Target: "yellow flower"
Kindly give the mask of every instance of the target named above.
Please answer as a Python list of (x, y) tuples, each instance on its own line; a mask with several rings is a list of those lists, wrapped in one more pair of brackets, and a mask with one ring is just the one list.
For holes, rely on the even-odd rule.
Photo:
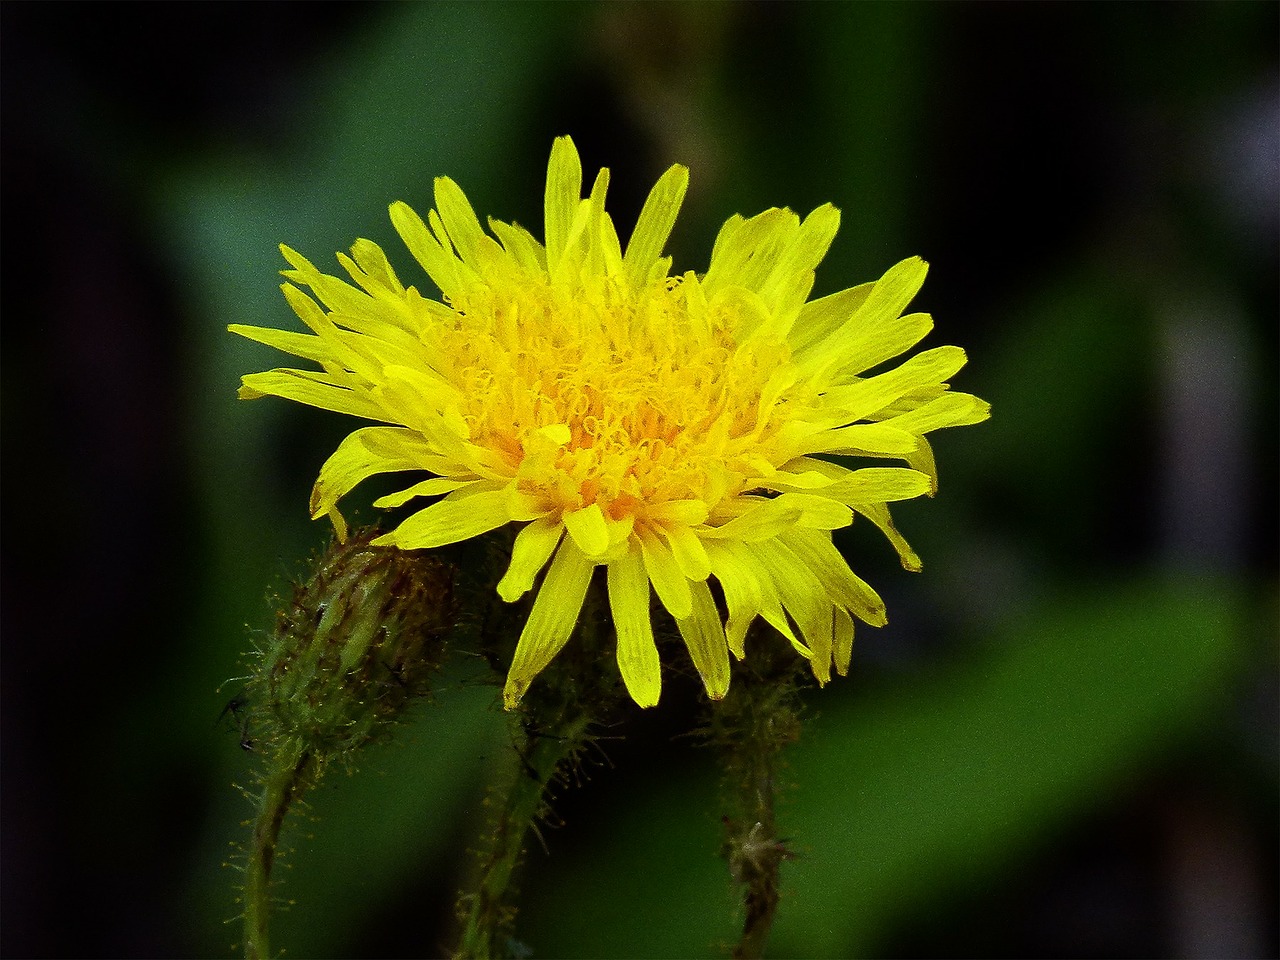
[[(815, 271), (836, 233), (840, 213), (828, 203), (802, 220), (786, 208), (731, 219), (720, 229), (706, 274), (671, 275), (664, 248), (687, 187), (688, 169), (673, 165), (653, 187), (624, 250), (605, 206), (608, 170), (601, 170), (586, 200), (578, 151), (566, 136), (552, 146), (545, 195), (545, 245), (520, 226), (490, 219), (488, 235), (457, 183), (440, 177), (427, 224), (402, 201), (391, 205), (390, 218), (406, 246), (444, 295), (438, 302), (401, 283), (378, 245), (362, 239), (338, 259), (360, 289), (321, 271), (286, 246), (285, 296), (311, 335), (233, 324), (231, 331), (319, 364), (321, 371), (279, 369), (243, 377), (242, 398), (273, 395), (377, 422), (351, 433), (322, 467), (310, 500), (313, 518), (328, 515), (344, 536), (338, 500), (375, 473), (421, 470), (433, 475), (374, 504), (392, 509), (418, 497), (438, 498), (375, 542), (410, 549), (436, 547), (521, 523), (498, 593), (509, 602), (529, 591), (548, 562), (506, 681), (505, 702), (510, 709), (571, 636), (595, 567), (605, 565), (621, 677), (638, 705), (656, 705), (662, 681), (650, 616), (650, 585), (675, 620), (710, 697), (721, 698), (729, 687), (729, 652), (741, 659), (747, 627), (761, 616), (808, 658), (820, 683), (848, 668), (856, 619), (878, 626), (886, 621), (883, 601), (847, 567), (830, 536), (860, 513), (887, 534), (908, 570), (921, 562), (894, 527), (886, 503), (933, 493), (937, 479), (927, 431), (985, 420), (989, 405), (946, 384), (967, 359), (958, 346), (936, 347), (880, 373), (867, 372), (915, 345), (933, 326), (927, 313), (901, 314), (923, 283), (927, 265), (916, 257), (895, 265), (880, 280), (809, 301)], [(908, 465), (848, 469), (831, 455), (901, 460)]]

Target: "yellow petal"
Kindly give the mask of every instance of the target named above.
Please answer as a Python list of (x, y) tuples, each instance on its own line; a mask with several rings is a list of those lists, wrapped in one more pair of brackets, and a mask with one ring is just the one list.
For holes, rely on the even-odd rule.
[(243, 376), (242, 398), (252, 399), (256, 396), (271, 395), (335, 412), (376, 420), (387, 420), (385, 413), (363, 390), (354, 390), (337, 382), (337, 378), (331, 375), (309, 371), (282, 368)]
[(894, 547), (899, 555), (902, 566), (910, 572), (920, 572), (922, 568), (922, 561), (893, 523), (887, 504), (873, 502), (854, 503), (854, 509), (878, 527)]
[(930, 477), (919, 471), (905, 468), (885, 467), (872, 467), (854, 471), (844, 480), (822, 490), (822, 494), (857, 508), (859, 504), (871, 502), (890, 502), (911, 499), (934, 492), (934, 484)]
[(582, 178), (581, 163), (576, 149), (570, 137), (559, 137), (554, 142), (548, 168), (544, 204), (546, 253), (549, 274), (554, 275), (565, 250), (581, 196)]
[(470, 203), (462, 189), (449, 177), (437, 177), (434, 184), (437, 210), (452, 243), (464, 263), (475, 269), (487, 261), (492, 261), (494, 253), (501, 251), (496, 242), (486, 235)]
[(410, 252), (444, 294), (451, 298), (457, 298), (462, 291), (460, 264), (453, 251), (441, 243), (431, 233), (419, 215), (401, 200), (390, 205), (390, 218), (397, 232)]
[(736, 541), (750, 543), (772, 539), (787, 530), (799, 526), (828, 530), (846, 527), (852, 520), (852, 514), (848, 507), (823, 495), (788, 492), (772, 499), (759, 499), (741, 515), (719, 526), (711, 526), (699, 532), (707, 540)]
[(726, 287), (737, 286), (758, 294), (792, 237), (798, 232), (799, 220), (791, 210), (773, 208), (748, 219), (732, 219), (726, 223), (714, 245), (710, 264), (702, 283), (709, 300), (714, 300), (717, 292)]
[(800, 316), (789, 332), (788, 341), (796, 355), (809, 353), (816, 345), (818, 351), (825, 349), (827, 339), (848, 320), (869, 295), (874, 286), (871, 281), (806, 303), (801, 309)]
[[(902, 352), (915, 343), (932, 328), (932, 318), (925, 314), (900, 315), (919, 290), (927, 273), (927, 263), (914, 256), (891, 267), (841, 325), (819, 338), (814, 330), (808, 336), (803, 329), (796, 332), (804, 341), (795, 344), (806, 368), (813, 370), (840, 371), (843, 375), (855, 375)], [(826, 323), (814, 325), (827, 329)]]
[[(374, 273), (367, 272), (356, 257), (361, 256), (370, 259), (361, 245), (366, 244), (376, 247), (371, 240), (359, 239), (353, 247), (353, 255), (338, 252), (337, 257), (339, 263), (362, 290), (384, 305), (391, 305), (403, 300), (404, 288), (392, 272), (387, 276), (379, 272), (375, 263), (370, 263)], [(391, 270), (389, 263), (385, 269)]]
[(788, 240), (780, 258), (760, 290), (760, 295), (772, 315), (766, 327), (770, 336), (780, 339), (787, 337), (814, 285), (815, 269), (826, 253), (838, 230), (840, 218), (839, 211), (829, 203), (812, 211)]
[(598, 557), (606, 551), (610, 544), (609, 530), (600, 507), (596, 502), (582, 509), (566, 511), (563, 516), (563, 523), (568, 532), (585, 555), (592, 557)]
[(834, 604), (824, 589), (816, 571), (797, 558), (795, 553), (780, 539), (756, 547), (784, 609), (799, 627), (807, 649), (801, 650), (810, 660), (815, 677), (824, 684), (829, 680), (832, 645), (834, 641)]
[(870, 296), (858, 312), (867, 315), (878, 314), (888, 317), (897, 317), (916, 295), (922, 286), (928, 271), (928, 262), (916, 256), (905, 259), (891, 267), (876, 283)]
[(840, 529), (852, 523), (853, 515), (852, 510), (846, 505), (824, 495), (791, 492), (782, 494), (778, 499), (786, 498), (788, 503), (798, 505), (801, 511), (796, 527), (826, 531)]
[(765, 489), (805, 491), (824, 489), (848, 478), (854, 473), (846, 467), (809, 457), (798, 457), (785, 463), (771, 474), (761, 485)]
[(855, 632), (854, 621), (845, 610), (836, 607), (835, 614), (833, 651), (833, 660), (837, 673), (842, 676), (846, 676), (851, 658)]
[(588, 220), (583, 239), (586, 245), (585, 267), (595, 276), (616, 276), (622, 269), (622, 255), (616, 231), (605, 210), (605, 201), (610, 175), (607, 168), (602, 168), (598, 173), (588, 200)]
[(328, 515), (334, 528), (336, 538), (339, 543), (346, 543), (348, 535), (348, 527), (346, 522), (336, 505), (328, 510)]
[(720, 525), (711, 526), (702, 533), (707, 540), (749, 543), (763, 541), (774, 537), (797, 522), (801, 515), (800, 506), (781, 497), (757, 500), (741, 514)]
[(808, 273), (813, 271), (825, 257), (838, 231), (841, 218), (840, 211), (829, 202), (814, 209), (803, 221), (794, 241), (786, 252), (781, 269), (789, 273)]
[(316, 519), (325, 514), (348, 492), (364, 480), (376, 474), (424, 469), (422, 464), (411, 455), (412, 444), (416, 439), (412, 432), (399, 427), (366, 427), (349, 434), (322, 466), (312, 491), (310, 506), (312, 519)]
[(713, 572), (720, 584), (724, 595), (727, 609), (726, 637), (730, 651), (739, 659), (743, 658), (745, 635), (752, 622), (762, 609), (761, 587), (758, 579), (752, 570), (751, 564), (743, 561), (732, 546), (718, 541), (711, 541), (706, 545)]
[(689, 582), (681, 570), (670, 549), (649, 530), (640, 530), (639, 535), (645, 568), (657, 594), (664, 606), (677, 620), (690, 616), (692, 605)]
[(617, 636), (617, 659), (621, 675), (631, 697), (643, 708), (658, 704), (661, 687), (661, 670), (650, 618), (650, 588), (642, 557), (638, 551), (632, 549), (608, 565), (608, 586), (612, 616)]
[(324, 310), (307, 294), (291, 283), (283, 283), (281, 287), (282, 293), (299, 318), (316, 334), (325, 337), (332, 336), (336, 328)]
[(942, 384), (962, 368), (967, 360), (964, 350), (955, 346), (941, 346), (921, 353), (909, 359), (895, 369), (868, 379), (827, 391), (823, 399), (825, 413), (837, 422), (852, 423), (878, 411), (918, 388)]
[(535, 579), (560, 542), (563, 531), (562, 523), (546, 518), (542, 518), (531, 522), (521, 529), (514, 541), (511, 559), (506, 572), (497, 585), (497, 593), (505, 602), (513, 602), (532, 588)]
[[(851, 570), (841, 554), (832, 544), (829, 534), (818, 531), (794, 530), (780, 538), (779, 544), (786, 552), (790, 562), (782, 565), (790, 571), (805, 571), (816, 580), (818, 587), (817, 593), (833, 601), (872, 626), (883, 626), (887, 621), (884, 602), (875, 591)], [(789, 603), (785, 594), (782, 602)]]
[(689, 616), (676, 619), (677, 626), (689, 650), (692, 659), (704, 683), (708, 696), (714, 700), (722, 699), (728, 690), (730, 678), (728, 647), (720, 616), (709, 588), (705, 582), (690, 583), (691, 597), (691, 611)]
[(572, 634), (591, 580), (594, 564), (582, 554), (570, 538), (564, 538), (539, 590), (518, 643), (504, 689), (504, 705), (509, 710), (517, 706), (532, 680), (556, 655)]
[(238, 324), (232, 324), (227, 327), (228, 331), (239, 335), (251, 340), (299, 357), (328, 365), (334, 362), (333, 350), (321, 337), (293, 332)]
[(470, 485), (481, 479), (473, 476), (464, 479), (440, 477), (434, 477), (420, 482), (406, 489), (376, 499), (373, 503), (375, 507), (389, 509), (397, 508), (414, 498), (446, 494)]
[[(929, 477), (935, 491), (937, 486), (938, 476), (935, 458), (931, 445), (925, 436), (921, 435), (918, 438), (918, 446), (913, 453), (904, 457), (909, 466)], [(934, 494), (930, 492), (930, 497)]]
[(628, 277), (634, 288), (643, 285), (653, 265), (661, 255), (675, 222), (689, 183), (689, 172), (687, 167), (676, 165), (666, 171), (654, 186), (645, 202), (627, 246), (623, 259)]
[(508, 514), (511, 520), (517, 522), (531, 521), (545, 516), (554, 511), (545, 505), (541, 497), (520, 489), (515, 481), (511, 481), (506, 486)]
[(510, 519), (507, 507), (507, 493), (505, 489), (482, 489), (474, 493), (469, 489), (457, 491), (446, 498), (410, 516), (393, 531), (374, 540), (373, 545), (395, 546), (405, 549), (428, 549), (468, 539), (506, 524)]
[(700, 500), (673, 500), (659, 502), (649, 506), (646, 512), (647, 519), (662, 523), (675, 523), (690, 526), (696, 526), (706, 521), (708, 514), (707, 504)]
[(532, 276), (546, 273), (546, 260), (545, 249), (526, 229), (516, 224), (509, 224), (490, 217), (487, 222), (492, 233), (499, 238), (503, 247), (515, 262), (527, 273)]
[(635, 519), (633, 515), (627, 514), (617, 521), (606, 517), (605, 521), (608, 532), (610, 550), (615, 549), (625, 541), (629, 540), (631, 534), (634, 529)]
[(915, 452), (919, 442), (916, 435), (889, 423), (858, 423), (820, 433), (806, 443), (806, 453), (827, 453), (848, 454), (867, 453), (905, 456)]
[(375, 298), (336, 277), (322, 273), (304, 257), (282, 243), (280, 250), (293, 269), (280, 272), (288, 279), (308, 286), (331, 312), (347, 316), (362, 316), (379, 313), (382, 309)]
[(539, 428), (536, 433), (546, 437), (554, 443), (558, 445), (566, 445), (572, 440), (572, 433), (568, 425), (563, 423), (554, 423)]
[(685, 525), (669, 525), (658, 528), (671, 548), (676, 561), (683, 575), (688, 579), (694, 581), (704, 581), (710, 573), (710, 563), (700, 537)]
[(987, 420), (990, 415), (990, 404), (970, 394), (948, 392), (916, 409), (885, 422), (896, 428), (921, 433), (947, 427), (971, 425)]

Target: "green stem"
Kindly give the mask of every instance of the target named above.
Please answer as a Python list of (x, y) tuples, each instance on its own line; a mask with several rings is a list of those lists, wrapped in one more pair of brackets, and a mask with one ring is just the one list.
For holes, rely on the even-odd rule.
[(589, 714), (579, 713), (546, 735), (532, 730), (522, 718), (512, 717), (514, 748), (502, 783), (491, 795), (500, 799), (486, 849), (482, 852), (479, 874), (471, 893), (460, 900), (463, 926), (456, 957), (483, 959), (512, 955), (508, 941), (514, 914), (512, 880), (525, 850), (528, 836), (545, 810), (545, 798), (563, 765), (582, 745), (591, 722)]
[[(616, 677), (600, 669), (601, 658), (613, 655), (613, 637), (603, 579), (597, 575), (589, 587), (578, 622), (568, 644), (534, 680), (517, 710), (507, 714), (511, 746), (484, 802), (489, 815), (477, 844), (475, 872), (458, 900), (457, 914), (461, 930), (454, 956), (460, 960), (482, 960), (526, 954), (513, 936), (518, 894), (516, 880), (531, 832), (542, 842), (538, 821), (545, 822), (558, 787), (570, 786), (573, 766), (590, 739), (593, 724), (609, 716), (619, 703), (622, 688)], [(482, 625), (478, 643), (495, 665), (510, 661), (525, 616), (492, 596), (492, 606)]]
[(739, 828), (737, 847), (741, 852), (737, 867), (739, 880), (745, 887), (744, 903), (746, 913), (742, 935), (733, 953), (734, 958), (762, 958), (778, 907), (780, 865), (786, 851), (777, 837), (774, 810), (773, 767), (764, 751), (757, 751), (757, 784), (762, 785), (749, 797), (743, 796), (744, 806), (749, 813)]
[(311, 755), (304, 751), (299, 754), (275, 757), (262, 781), (263, 789), (257, 816), (254, 821), (252, 839), (245, 871), (244, 900), (244, 920), (245, 954), (247, 960), (264, 960), (269, 954), (269, 925), (271, 909), (270, 885), (280, 831), (289, 808), (301, 787), (312, 761)]
[(733, 880), (744, 888), (745, 921), (740, 939), (733, 952), (735, 958), (762, 958), (778, 907), (781, 863), (793, 856), (777, 834), (775, 807), (777, 787), (785, 766), (782, 754), (785, 747), (799, 738), (800, 706), (797, 694), (800, 661), (777, 643), (778, 637), (757, 633), (750, 656), (738, 665), (727, 697), (713, 707), (709, 729), (713, 743), (719, 748), (733, 816), (725, 818), (728, 833), (725, 851)]

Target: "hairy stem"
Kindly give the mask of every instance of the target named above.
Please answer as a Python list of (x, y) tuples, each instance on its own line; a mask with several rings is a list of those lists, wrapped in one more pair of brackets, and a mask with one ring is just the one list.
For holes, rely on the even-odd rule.
[[(479, 862), (468, 889), (458, 900), (458, 917), (462, 926), (455, 957), (464, 958), (509, 957), (523, 952), (513, 936), (518, 894), (515, 881), (531, 832), (541, 840), (538, 823), (546, 820), (557, 787), (569, 785), (574, 764), (591, 737), (593, 724), (611, 713), (618, 701), (620, 685), (598, 669), (603, 644), (613, 639), (603, 612), (607, 609), (602, 580), (597, 579), (589, 589), (573, 638), (531, 685), (518, 711), (507, 715), (512, 746), (485, 802), (489, 815), (478, 845)], [(510, 630), (518, 634), (518, 625), (502, 618), (502, 610), (490, 629), (498, 637)]]
[(244, 897), (244, 920), (245, 954), (247, 960), (262, 960), (269, 956), (269, 926), (271, 910), (270, 883), (281, 829), (291, 804), (300, 791), (312, 761), (311, 755), (305, 751), (298, 754), (275, 756), (262, 780), (262, 793), (257, 815), (253, 823), (253, 832), (245, 872)]
[(591, 719), (587, 713), (578, 713), (552, 732), (539, 733), (524, 719), (512, 717), (514, 747), (502, 781), (490, 797), (497, 802), (473, 891), (459, 902), (463, 928), (456, 954), (459, 958), (488, 958), (510, 956), (510, 929), (515, 916), (513, 880), (531, 833), (545, 812), (546, 795), (567, 763), (583, 744)]
[(798, 659), (774, 643), (775, 637), (756, 635), (751, 656), (739, 664), (726, 699), (711, 707), (710, 735), (721, 756), (727, 796), (732, 814), (724, 817), (727, 833), (724, 853), (734, 881), (743, 888), (745, 915), (742, 935), (732, 954), (736, 958), (762, 958), (778, 907), (780, 864), (793, 856), (777, 833), (775, 809), (779, 780), (784, 770), (783, 749), (799, 737)]
[(744, 898), (745, 914), (743, 931), (733, 953), (734, 958), (759, 958), (763, 956), (779, 901), (779, 872), (785, 849), (777, 837), (774, 809), (775, 793), (773, 787), (774, 767), (765, 751), (756, 751), (754, 770), (759, 788), (742, 797), (746, 818), (737, 827), (736, 846), (739, 854), (735, 866), (738, 880), (745, 888)]

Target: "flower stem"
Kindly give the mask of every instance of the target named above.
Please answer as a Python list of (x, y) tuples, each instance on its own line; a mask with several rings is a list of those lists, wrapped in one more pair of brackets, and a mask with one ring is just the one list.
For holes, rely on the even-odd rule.
[(513, 715), (511, 723), (514, 745), (502, 783), (496, 786), (490, 799), (498, 799), (486, 848), (481, 853), (480, 870), (472, 892), (459, 901), (463, 926), (456, 957), (482, 959), (511, 956), (510, 929), (515, 916), (513, 881), (531, 831), (537, 831), (537, 822), (545, 813), (546, 797), (565, 765), (584, 744), (592, 718), (585, 712), (570, 717), (553, 732), (538, 732), (527, 719)]
[(724, 851), (733, 880), (744, 888), (745, 917), (742, 935), (732, 954), (736, 958), (762, 958), (779, 902), (780, 864), (794, 856), (777, 834), (775, 808), (779, 780), (784, 768), (783, 749), (798, 739), (800, 730), (799, 675), (798, 660), (773, 642), (778, 637), (757, 634), (751, 655), (739, 664), (726, 699), (711, 707), (710, 740), (720, 751), (727, 794), (733, 814), (723, 817), (728, 832)]
[[(738, 879), (745, 887), (744, 903), (746, 913), (742, 935), (732, 954), (736, 958), (762, 958), (779, 902), (779, 867), (786, 854), (783, 844), (777, 839), (774, 815), (774, 793), (771, 785), (756, 793), (752, 800), (752, 813), (741, 827), (745, 832), (736, 839), (741, 853), (738, 868)], [(766, 782), (771, 783), (771, 778), (766, 775)]]
[(280, 831), (291, 804), (302, 788), (312, 762), (311, 754), (307, 751), (275, 756), (262, 780), (263, 788), (257, 816), (254, 821), (252, 838), (245, 871), (244, 900), (244, 920), (245, 954), (247, 960), (264, 960), (269, 954), (269, 926), (271, 910), (270, 885)]
[[(545, 821), (558, 786), (568, 786), (579, 755), (591, 740), (593, 724), (609, 715), (618, 704), (620, 685), (598, 668), (603, 644), (613, 638), (604, 615), (608, 605), (599, 578), (590, 587), (572, 640), (530, 687), (517, 711), (507, 714), (511, 747), (484, 803), (490, 814), (478, 845), (479, 862), (468, 889), (458, 900), (458, 917), (462, 926), (455, 957), (478, 960), (525, 955), (522, 946), (512, 938), (518, 900), (515, 879), (531, 833), (543, 840), (537, 823)], [(499, 640), (516, 626), (502, 606), (481, 639), (490, 635)]]

